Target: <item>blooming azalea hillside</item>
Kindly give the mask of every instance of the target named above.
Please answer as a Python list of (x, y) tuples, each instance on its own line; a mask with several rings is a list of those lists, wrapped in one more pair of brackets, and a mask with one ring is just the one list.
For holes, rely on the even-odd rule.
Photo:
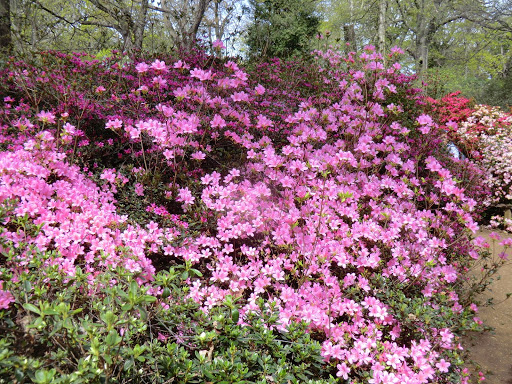
[(472, 241), (488, 189), (478, 182), (484, 171), (469, 160), (456, 160), (450, 155), (444, 121), (427, 115), (425, 98), (400, 71), (399, 49), (394, 49), (385, 60), (370, 47), (344, 58), (334, 51), (316, 52), (312, 64), (273, 60), (246, 72), (237, 62), (210, 57), (199, 51), (177, 58), (168, 57), (127, 59), (120, 55), (100, 62), (84, 55), (42, 54), (38, 63), (12, 62), (4, 73), (0, 163), (1, 266), (0, 313), (0, 378), (8, 382), (117, 382), (328, 383), (466, 383), (470, 381), (459, 338), (464, 331), (481, 329), (466, 273), (487, 245), (480, 239)]

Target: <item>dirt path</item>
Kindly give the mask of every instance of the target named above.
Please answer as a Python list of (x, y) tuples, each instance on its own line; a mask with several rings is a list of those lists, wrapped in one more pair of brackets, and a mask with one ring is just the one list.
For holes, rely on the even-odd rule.
[[(487, 384), (512, 384), (512, 296), (509, 300), (505, 300), (507, 293), (512, 293), (512, 263), (509, 263), (500, 269), (499, 273), (500, 279), (495, 279), (491, 285), (489, 290), (479, 297), (482, 303), (485, 303), (488, 299), (493, 298), (494, 305), (488, 306), (481, 306), (478, 315), (486, 325), (493, 327), (495, 331), (471, 335), (465, 346), (469, 350), (471, 359), (479, 366), (481, 371), (485, 374)], [(490, 231), (483, 230), (479, 235), (483, 236), (492, 244), (489, 238)], [(496, 243), (496, 252), (501, 252), (504, 250)], [(505, 236), (504, 232), (499, 235)], [(475, 383), (479, 380), (476, 377)]]

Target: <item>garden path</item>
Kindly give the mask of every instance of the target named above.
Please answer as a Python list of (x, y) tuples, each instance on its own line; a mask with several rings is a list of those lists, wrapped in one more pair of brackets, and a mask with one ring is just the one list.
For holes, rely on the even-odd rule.
[[(488, 299), (493, 298), (493, 304), (489, 306), (481, 306), (478, 315), (486, 325), (493, 327), (494, 331), (470, 335), (464, 346), (469, 350), (471, 359), (480, 367), (486, 378), (484, 383), (491, 384), (512, 384), (512, 296), (509, 300), (505, 300), (507, 293), (512, 293), (512, 263), (508, 263), (499, 270), (500, 279), (495, 278), (489, 289), (479, 297), (481, 303), (485, 303)], [(478, 234), (485, 237), (492, 245), (489, 235), (491, 231), (483, 230)], [(498, 253), (503, 251), (502, 247), (496, 245)], [(501, 235), (512, 237), (511, 235), (502, 233)], [(478, 376), (477, 374), (474, 383), (478, 382)]]

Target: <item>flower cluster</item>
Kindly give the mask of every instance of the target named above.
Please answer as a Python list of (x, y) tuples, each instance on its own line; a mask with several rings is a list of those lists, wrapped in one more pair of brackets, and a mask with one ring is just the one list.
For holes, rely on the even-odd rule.
[[(491, 107), (483, 105), (478, 105), (468, 111), (468, 107), (464, 111), (463, 118), (456, 114), (446, 124), (454, 141), (464, 153), (479, 165), (485, 172), (485, 182), (492, 192), (486, 202), (487, 205), (502, 204), (510, 204), (512, 200), (512, 115), (503, 111), (498, 107)], [(448, 114), (445, 120), (450, 118)]]
[[(457, 284), (471, 259), (478, 258), (478, 245), (472, 243), (481, 192), (471, 186), (479, 170), (464, 162), (451, 162), (445, 150), (446, 138), (438, 121), (423, 112), (425, 103), (419, 91), (411, 86), (413, 78), (400, 74), (399, 49), (392, 49), (387, 68), (381, 55), (368, 46), (358, 56), (354, 53), (345, 58), (333, 51), (316, 52), (317, 61), (310, 64), (270, 61), (247, 73), (234, 62), (199, 55), (177, 59), (140, 60), (123, 64), (121, 60), (88, 61), (82, 56), (56, 54), (45, 56), (54, 71), (16, 62), (7, 69), (9, 92), (17, 97), (4, 99), (0, 140), (5, 150), (0, 153), (0, 202), (14, 201), (1, 238), (14, 246), (30, 243), (43, 250), (56, 250), (56, 256), (48, 261), (67, 273), (77, 264), (96, 274), (105, 268), (121, 267), (133, 273), (141, 284), (152, 279), (157, 263), (183, 263), (194, 268), (197, 277), (187, 276), (190, 297), (208, 313), (232, 296), (241, 305), (239, 323), (261, 310), (260, 301), (278, 311), (279, 329), (307, 320), (311, 336), (322, 343), (322, 356), (338, 377), (354, 382), (387, 383), (449, 383), (455, 377), (468, 382), (461, 366), (457, 331), (474, 323), (473, 314)], [(41, 227), (36, 233), (25, 232), (19, 222), (22, 217)], [(28, 253), (12, 270), (21, 269), (30, 261)], [(164, 308), (166, 298), (154, 291)]]

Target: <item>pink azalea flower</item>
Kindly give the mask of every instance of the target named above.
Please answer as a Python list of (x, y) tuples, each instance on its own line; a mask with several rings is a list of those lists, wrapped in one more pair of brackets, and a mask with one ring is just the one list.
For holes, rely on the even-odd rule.
[(201, 81), (211, 80), (213, 77), (211, 70), (207, 71), (201, 69), (195, 68), (190, 72), (191, 77), (199, 79)]
[(191, 158), (197, 160), (201, 160), (205, 159), (206, 155), (201, 151), (197, 151), (191, 154)]
[(37, 116), (39, 121), (45, 123), (49, 124), (53, 124), (56, 122), (55, 119), (55, 114), (51, 113), (53, 112), (45, 111), (41, 111), (35, 116)]
[(167, 72), (167, 70), (168, 70), (166, 65), (165, 62), (164, 62), (157, 59), (151, 64), (151, 68), (155, 70), (156, 71)]
[(232, 95), (231, 96), (232, 100), (236, 102), (245, 101), (249, 101), (249, 95), (246, 93), (242, 91), (243, 92), (237, 92)]
[(341, 377), (345, 380), (348, 380), (348, 376), (351, 370), (350, 369), (346, 364), (347, 363), (342, 363), (337, 365), (337, 370), (338, 370), (336, 374), (337, 377)]
[(139, 196), (144, 196), (144, 188), (142, 184), (138, 183), (136, 183), (135, 186), (135, 193)]
[(259, 95), (263, 95), (264, 94), (266, 90), (265, 87), (264, 87), (260, 84), (258, 84), (255, 88), (255, 94)]
[(441, 359), (437, 364), (436, 362), (436, 367), (438, 368), (440, 372), (444, 372), (442, 373), (448, 372), (448, 368), (449, 368), (451, 364), (443, 359)]
[(423, 114), (417, 118), (417, 120), (418, 124), (422, 125), (426, 125), (431, 126), (433, 123), (433, 121), (431, 117), (427, 115)]
[(190, 67), (190, 66), (181, 60), (178, 60), (178, 61), (174, 63), (173, 68), (178, 69), (189, 69)]
[(178, 201), (183, 203), (185, 207), (192, 205), (195, 199), (191, 192), (188, 188), (180, 188), (178, 192), (180, 192), (178, 194), (177, 201)]
[(0, 309), (8, 309), (10, 303), (15, 302), (14, 296), (8, 291), (5, 291), (0, 289)]
[(148, 64), (144, 62), (140, 62), (142, 63), (138, 63), (135, 68), (136, 68), (137, 72), (141, 74), (144, 73), (146, 73), (149, 69), (150, 68)]
[(216, 49), (220, 50), (225, 48), (224, 44), (223, 44), (222, 40), (215, 40), (212, 45), (214, 49)]
[(216, 128), (221, 128), (226, 127), (226, 123), (224, 119), (220, 116), (216, 114), (213, 118), (210, 124), (211, 124), (211, 127)]

